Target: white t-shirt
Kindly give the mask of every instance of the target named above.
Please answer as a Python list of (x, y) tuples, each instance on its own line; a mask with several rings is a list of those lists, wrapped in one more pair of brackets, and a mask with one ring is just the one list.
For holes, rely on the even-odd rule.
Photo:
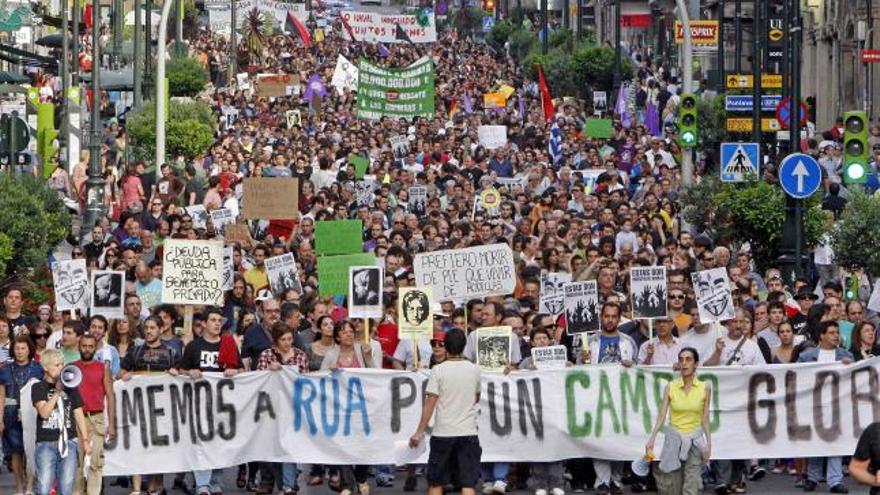
[(442, 437), (453, 437), (477, 435), (477, 403), (476, 398), (480, 391), (480, 372), (478, 367), (472, 363), (463, 359), (446, 360), (433, 368), (426, 389), (426, 393), (438, 396), (438, 400), (434, 418), (433, 436)]
[[(711, 328), (704, 333), (695, 332), (694, 329), (689, 329), (680, 340), (681, 348), (691, 347), (697, 350), (701, 363), (708, 359), (714, 353), (715, 347), (715, 343), (718, 337), (717, 331)], [(726, 336), (727, 332), (726, 328), (722, 327), (722, 335)]]
[(828, 350), (820, 348), (817, 358), (817, 362), (821, 363), (834, 362), (836, 361), (836, 350), (832, 349)]
[[(764, 357), (755, 341), (747, 338), (737, 352), (737, 348), (742, 338), (734, 340), (724, 336), (725, 346), (721, 353), (719, 365), (726, 366), (729, 361), (731, 361), (730, 366), (759, 365), (766, 364)], [(736, 350), (736, 357), (732, 361), (730, 360)]]
[[(411, 369), (414, 362), (412, 340), (400, 340), (393, 354), (394, 359), (404, 364), (405, 369)], [(429, 367), (430, 361), (432, 354), (432, 349), (429, 341), (425, 339), (420, 339), (418, 347), (419, 351), (419, 368), (425, 368)]]

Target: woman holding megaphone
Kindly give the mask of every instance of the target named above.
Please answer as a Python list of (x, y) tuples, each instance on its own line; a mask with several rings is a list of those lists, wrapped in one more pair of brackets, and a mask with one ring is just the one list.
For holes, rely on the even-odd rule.
[[(702, 493), (702, 480), (701, 475), (702, 465), (710, 460), (711, 444), (709, 414), (710, 386), (696, 378), (696, 372), (699, 356), (695, 349), (689, 347), (681, 350), (678, 355), (678, 363), (681, 377), (669, 383), (664, 393), (664, 399), (653, 431), (646, 445), (645, 459), (649, 461), (654, 460), (654, 445), (657, 434), (666, 425), (664, 432), (665, 439), (658, 463), (654, 465), (654, 473), (659, 493), (663, 495), (697, 495)], [(665, 424), (669, 413), (669, 425)]]

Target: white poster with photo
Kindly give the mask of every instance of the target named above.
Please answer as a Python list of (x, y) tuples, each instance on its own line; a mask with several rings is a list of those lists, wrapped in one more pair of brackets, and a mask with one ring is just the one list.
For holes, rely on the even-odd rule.
[(508, 326), (499, 326), (497, 327), (485, 327), (477, 329), (476, 346), (476, 361), (481, 370), (485, 372), (503, 372), (506, 367), (510, 365), (512, 349), (511, 346), (511, 339), (512, 327)]
[(416, 186), (410, 186), (408, 190), (409, 196), (407, 204), (407, 211), (414, 214), (420, 218), (424, 217), (427, 213), (427, 200), (428, 190), (427, 186), (418, 185)]
[(651, 319), (667, 317), (667, 291), (666, 268), (662, 266), (654, 266), (652, 267), (631, 267), (630, 272), (630, 284), (633, 319)]
[(207, 219), (210, 217), (204, 205), (192, 205), (185, 208), (186, 211), (193, 221), (192, 226), (193, 229), (199, 229), (203, 230), (207, 229)]
[(398, 339), (403, 340), (416, 340), (421, 339), (430, 340), (433, 335), (433, 329), (432, 292), (430, 288), (407, 287), (399, 289), (398, 300)]
[(564, 310), (565, 297), (564, 284), (571, 282), (571, 274), (564, 272), (552, 272), (542, 271), (541, 276), (541, 287), (539, 311), (551, 315), (555, 318), (559, 316)]
[(234, 250), (233, 246), (224, 246), (223, 265), (223, 291), (233, 290), (234, 280), (234, 262), (233, 260)]
[(377, 266), (351, 266), (349, 270), (348, 316), (354, 318), (381, 318), (383, 314), (383, 303), (382, 299), (384, 278), (383, 269)]
[(507, 143), (507, 127), (504, 125), (482, 125), (478, 127), (478, 134), (479, 144), (483, 146), (487, 149), (492, 150), (504, 147)]
[(342, 95), (346, 89), (352, 91), (356, 91), (359, 74), (359, 70), (357, 66), (348, 60), (347, 58), (340, 54), (338, 56), (336, 66), (330, 83), (336, 90), (338, 94)]
[(280, 297), (286, 290), (293, 289), (302, 294), (302, 287), (298, 273), (295, 259), (293, 253), (283, 253), (285, 254), (265, 259), (265, 265), (270, 283), (270, 290), (274, 296)]
[(124, 316), (125, 272), (121, 271), (103, 270), (94, 270), (91, 274), (91, 281), (92, 295), (91, 293), (90, 315), (102, 315), (110, 319), (122, 318)]
[(393, 135), (389, 138), (389, 142), (391, 146), (393, 155), (395, 159), (402, 159), (408, 154), (410, 150), (408, 137), (404, 135)]
[(224, 297), (223, 284), (223, 241), (217, 241), (178, 239), (165, 239), (164, 245), (162, 288), (162, 302), (166, 304), (182, 304), (222, 306)]
[(593, 91), (593, 99), (594, 115), (600, 115), (607, 111), (607, 93), (604, 91)]
[(721, 322), (735, 318), (735, 310), (727, 270), (723, 268), (716, 268), (692, 273), (692, 283), (694, 288), (699, 314), (700, 322), (704, 324), (717, 321)]
[(219, 235), (223, 235), (226, 225), (230, 224), (234, 224), (236, 220), (235, 216), (231, 210), (227, 208), (219, 208), (211, 211), (210, 216), (214, 232)]
[(378, 187), (378, 183), (375, 175), (365, 175), (363, 179), (358, 181), (354, 182), (355, 194), (356, 202), (357, 206), (364, 206), (373, 207), (375, 199), (375, 191)]
[(569, 335), (580, 334), (586, 332), (594, 332), (600, 330), (600, 307), (596, 280), (572, 282), (563, 285), (565, 319), (566, 323), (566, 330)]
[(531, 350), (532, 361), (536, 369), (540, 370), (559, 369), (567, 368), (567, 349), (563, 344), (543, 347), (533, 347)]
[(89, 307), (89, 282), (87, 275), (86, 260), (82, 258), (55, 262), (52, 269), (56, 311), (70, 311), (74, 310), (85, 312)]

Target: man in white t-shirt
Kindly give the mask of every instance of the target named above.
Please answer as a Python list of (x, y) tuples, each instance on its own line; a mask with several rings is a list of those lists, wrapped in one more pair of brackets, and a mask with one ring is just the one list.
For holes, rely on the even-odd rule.
[(429, 495), (442, 495), (444, 486), (450, 482), (449, 473), (457, 471), (463, 495), (473, 495), (480, 476), (481, 449), (477, 432), (478, 405), (481, 387), (479, 367), (462, 357), (466, 341), (465, 335), (461, 330), (453, 329), (446, 333), (445, 342), (447, 354), (446, 360), (432, 369), (426, 390), (426, 396), (420, 423), (408, 442), (415, 449), (422, 440), (431, 418), (436, 414), (430, 444), (430, 451), (426, 476), (429, 486)]
[[(727, 329), (723, 326), (712, 323), (702, 323), (699, 319), (699, 312), (695, 306), (692, 311), (692, 327), (680, 338), (681, 348), (691, 347), (698, 351), (699, 356), (703, 361), (702, 366), (714, 352), (718, 338), (727, 334)], [(716, 326), (720, 331), (716, 330)]]
[(723, 322), (728, 331), (726, 335), (717, 339), (715, 349), (711, 356), (705, 361), (705, 366), (738, 366), (767, 364), (764, 357), (754, 339), (750, 338), (752, 321), (750, 312), (742, 308), (736, 308), (734, 319)]
[[(819, 327), (819, 345), (802, 352), (798, 358), (798, 362), (835, 362), (839, 361), (845, 364), (853, 363), (853, 357), (851, 353), (840, 346), (840, 331), (837, 321), (823, 321)], [(814, 457), (808, 459), (807, 476), (804, 487), (805, 491), (814, 491), (820, 480), (825, 479), (832, 493), (847, 493), (843, 484), (842, 457), (838, 456), (826, 457), (828, 458)], [(827, 466), (825, 474), (822, 471), (823, 465)]]

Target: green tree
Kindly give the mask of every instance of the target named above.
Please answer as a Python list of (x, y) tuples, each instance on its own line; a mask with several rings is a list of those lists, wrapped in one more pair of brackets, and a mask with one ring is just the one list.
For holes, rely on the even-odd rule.
[(481, 9), (470, 7), (471, 8), (460, 9), (455, 12), (453, 23), (456, 28), (465, 36), (470, 36), (480, 31), (482, 27), (482, 20), (485, 14)]
[(509, 20), (505, 19), (494, 24), (488, 34), (487, 41), (496, 51), (502, 51), (511, 34), (518, 29)]
[(831, 231), (831, 242), (835, 263), (844, 266), (850, 266), (857, 264), (865, 269), (867, 273), (876, 276), (880, 276), (880, 252), (877, 248), (880, 243), (880, 229), (876, 229), (880, 221), (880, 198), (854, 190), (838, 221)]
[[(166, 149), (169, 156), (183, 155), (186, 159), (191, 159), (205, 152), (212, 145), (215, 119), (209, 106), (201, 102), (183, 102), (171, 101), (166, 128)], [(155, 156), (155, 103), (151, 102), (129, 118), (128, 130), (133, 146), (133, 153), (136, 159), (149, 161)]]
[[(580, 44), (574, 51), (572, 58), (577, 77), (587, 85), (599, 90), (612, 90), (615, 56), (615, 50), (609, 47), (585, 44)], [(621, 71), (622, 79), (626, 80), (632, 78), (634, 73), (634, 67), (628, 57), (623, 56), (621, 62)]]
[(726, 128), (725, 96), (721, 94), (711, 101), (706, 101), (701, 98), (697, 98), (698, 132), (698, 140), (702, 149), (706, 150), (710, 154), (716, 157), (716, 164), (721, 143), (730, 140)]
[(45, 181), (28, 175), (13, 176), (3, 173), (0, 177), (0, 267), (7, 278), (13, 275), (19, 275), (26, 278), (46, 263), (46, 257), (70, 232), (70, 215), (56, 192), (47, 188)]
[(171, 96), (190, 97), (194, 96), (203, 90), (209, 79), (208, 73), (199, 60), (191, 57), (173, 57), (166, 63), (166, 72), (169, 82), (169, 88)]

